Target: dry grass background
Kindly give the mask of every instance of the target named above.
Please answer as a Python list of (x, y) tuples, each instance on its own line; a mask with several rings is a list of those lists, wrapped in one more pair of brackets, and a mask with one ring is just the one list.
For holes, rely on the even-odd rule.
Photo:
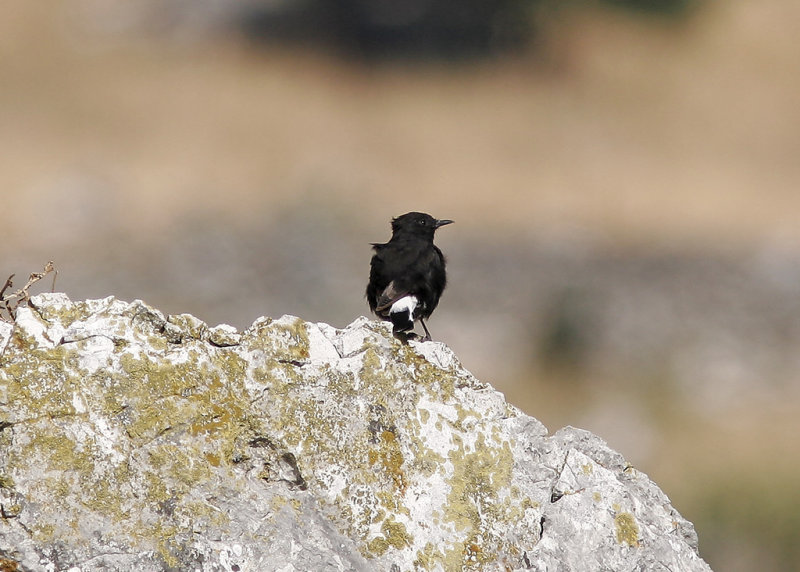
[[(193, 30), (165, 33), (134, 25), (117, 4), (80, 1), (18, 2), (6, 7), (0, 23), (0, 270), (25, 274), (53, 258), (61, 272), (58, 286), (75, 298), (110, 295), (143, 299), (165, 310), (244, 327), (261, 314), (291, 313), (341, 326), (367, 310), (362, 298), (370, 242), (385, 240), (390, 216), (418, 209), (458, 221), (440, 234), (441, 247), (450, 254), (452, 285), (431, 323), (433, 335), (451, 345), (471, 369), (553, 430), (569, 423), (599, 433), (660, 484), (682, 513), (697, 524), (703, 555), (716, 570), (794, 570), (800, 565), (797, 418), (800, 395), (795, 343), (800, 323), (787, 321), (778, 359), (788, 364), (777, 374), (768, 348), (753, 356), (752, 375), (716, 374), (719, 360), (750, 368), (748, 349), (735, 343), (755, 319), (720, 330), (736, 349), (706, 356), (690, 344), (702, 326), (678, 329), (668, 343), (700, 353), (680, 383), (672, 379), (675, 367), (607, 364), (625, 351), (608, 342), (579, 370), (541, 365), (527, 338), (542, 314), (527, 310), (529, 302), (547, 309), (549, 297), (536, 297), (541, 268), (587, 287), (606, 279), (612, 294), (632, 283), (631, 297), (657, 307), (670, 273), (639, 271), (653, 260), (669, 260), (686, 280), (675, 291), (707, 293), (709, 308), (737, 309), (738, 282), (755, 281), (748, 296), (764, 299), (757, 276), (778, 276), (782, 294), (775, 301), (800, 299), (800, 131), (799, 4), (794, 0), (710, 0), (685, 21), (637, 18), (610, 10), (554, 11), (538, 52), (470, 63), (363, 65), (304, 48), (254, 48), (238, 38)], [(721, 264), (731, 286), (723, 289), (704, 269)], [(736, 266), (742, 262), (769, 269), (754, 277)], [(622, 332), (619, 347), (640, 347)], [(567, 271), (552, 262), (570, 260)]]

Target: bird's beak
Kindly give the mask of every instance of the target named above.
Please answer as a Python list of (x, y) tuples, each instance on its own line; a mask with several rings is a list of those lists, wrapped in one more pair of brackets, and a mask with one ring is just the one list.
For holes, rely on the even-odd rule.
[(438, 228), (446, 225), (451, 224), (455, 221), (446, 219), (441, 219), (443, 220), (437, 220), (435, 224), (435, 228), (439, 229)]

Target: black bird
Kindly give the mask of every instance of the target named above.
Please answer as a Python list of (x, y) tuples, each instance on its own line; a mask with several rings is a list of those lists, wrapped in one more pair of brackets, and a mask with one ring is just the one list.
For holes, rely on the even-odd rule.
[(414, 328), (414, 320), (419, 320), (426, 334), (423, 341), (432, 339), (424, 321), (432, 314), (438, 303), (446, 284), (445, 258), (440, 249), (433, 244), (435, 230), (454, 221), (438, 220), (427, 214), (418, 212), (410, 212), (391, 220), (392, 236), (388, 243), (372, 243), (375, 253), (371, 260), (371, 269), (366, 295), (371, 310), (382, 319), (393, 322), (393, 332), (400, 337)]

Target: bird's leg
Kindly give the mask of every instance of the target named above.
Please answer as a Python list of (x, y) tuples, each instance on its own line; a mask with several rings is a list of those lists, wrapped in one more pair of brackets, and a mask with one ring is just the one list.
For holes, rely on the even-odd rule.
[(421, 318), (420, 317), (420, 322), (425, 332), (425, 337), (420, 340), (422, 341), (431, 341), (432, 339), (430, 334), (423, 319)]

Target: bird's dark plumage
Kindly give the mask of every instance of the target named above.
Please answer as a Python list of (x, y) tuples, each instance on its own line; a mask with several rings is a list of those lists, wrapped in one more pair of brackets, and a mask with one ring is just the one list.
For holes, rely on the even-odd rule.
[(399, 334), (413, 330), (414, 320), (419, 320), (425, 330), (426, 340), (431, 338), (424, 321), (432, 314), (438, 303), (446, 284), (445, 259), (440, 249), (433, 244), (435, 230), (454, 221), (448, 220), (438, 220), (425, 213), (411, 212), (392, 219), (392, 237), (388, 243), (372, 243), (376, 254), (372, 257), (370, 276), (366, 294), (370, 309), (384, 320), (392, 321), (394, 333)]

